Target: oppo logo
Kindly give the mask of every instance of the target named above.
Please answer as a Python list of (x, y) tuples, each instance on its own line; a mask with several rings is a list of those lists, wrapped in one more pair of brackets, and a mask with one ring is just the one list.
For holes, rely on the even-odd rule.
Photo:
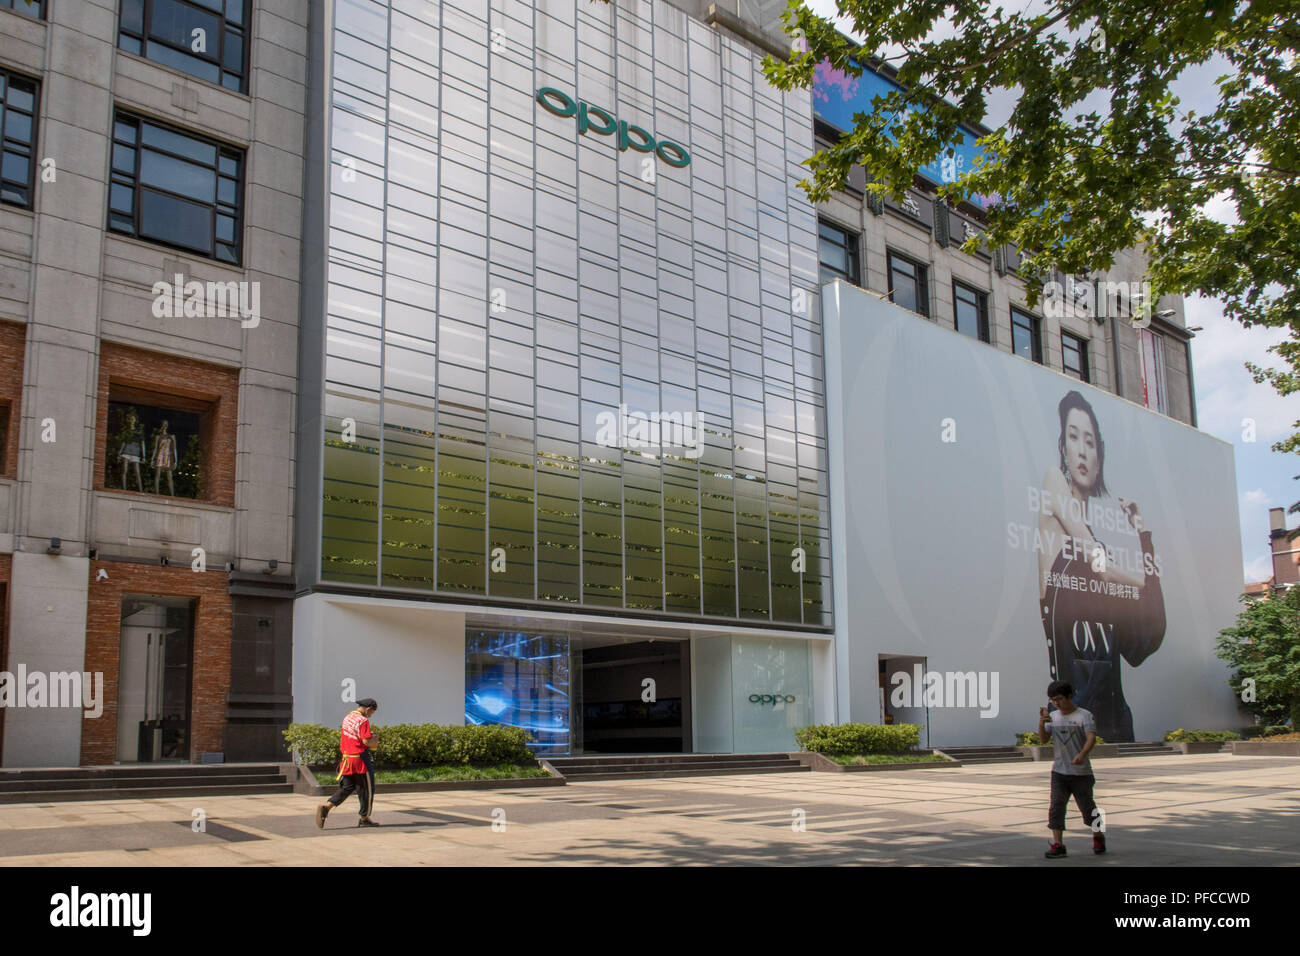
[(668, 140), (659, 141), (649, 132), (624, 120), (619, 120), (603, 109), (574, 99), (560, 90), (553, 88), (539, 88), (536, 95), (537, 103), (554, 115), (566, 118), (576, 116), (579, 133), (585, 135), (588, 131), (603, 135), (617, 135), (618, 149), (623, 152), (630, 148), (639, 152), (654, 153), (668, 165), (678, 168), (684, 168), (690, 164), (690, 155), (683, 146)]
[(751, 694), (748, 698), (750, 702), (761, 704), (770, 704), (774, 707), (778, 702), (792, 703), (797, 699), (794, 695), (770, 694)]

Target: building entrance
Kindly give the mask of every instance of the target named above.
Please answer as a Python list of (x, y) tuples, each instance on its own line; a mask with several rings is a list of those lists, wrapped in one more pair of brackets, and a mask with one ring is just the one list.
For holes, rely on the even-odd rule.
[(575, 734), (583, 753), (678, 753), (691, 751), (689, 642), (660, 640), (608, 643), (586, 638), (574, 642), (575, 676), (580, 675), (580, 683), (575, 689)]
[(123, 598), (118, 678), (117, 735), (117, 758), (119, 762), (153, 762), (190, 759), (191, 664), (193, 637), (193, 615), (191, 599), (153, 596)]

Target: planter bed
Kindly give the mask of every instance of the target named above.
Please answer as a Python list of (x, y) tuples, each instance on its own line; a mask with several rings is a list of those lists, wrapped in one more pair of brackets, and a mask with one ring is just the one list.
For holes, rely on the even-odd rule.
[(1282, 741), (1271, 743), (1260, 741), (1232, 741), (1231, 746), (1233, 755), (1266, 756), (1285, 756), (1296, 757), (1300, 756), (1300, 741)]
[(813, 772), (847, 772), (901, 770), (960, 767), (962, 763), (945, 756), (939, 760), (919, 762), (895, 762), (857, 765), (847, 765), (839, 763), (819, 753), (790, 753), (791, 757), (810, 767)]
[[(428, 792), (558, 786), (563, 786), (566, 782), (563, 778), (548, 770), (546, 776), (426, 781), (420, 782), (385, 782), (376, 779), (377, 793)], [(337, 790), (337, 784), (322, 784), (309, 767), (299, 765), (299, 783), (295, 791), (317, 796), (329, 796)]]
[(1179, 750), (1183, 754), (1199, 755), (1217, 753), (1223, 749), (1224, 742), (1216, 741), (1165, 741), (1167, 745)]

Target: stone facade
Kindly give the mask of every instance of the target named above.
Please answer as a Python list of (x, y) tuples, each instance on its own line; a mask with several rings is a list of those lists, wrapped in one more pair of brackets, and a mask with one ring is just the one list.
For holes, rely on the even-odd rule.
[[(116, 673), (116, 622), (125, 585), (197, 600), (191, 752), (218, 752), (230, 693), (231, 597), (224, 595), (227, 570), (292, 573), (292, 509), (308, 0), (254, 0), (245, 21), (246, 92), (228, 89), (127, 50), (119, 42), (120, 4), (114, 0), (48, 4), (44, 20), (0, 9), (0, 70), (39, 81), (34, 155), (39, 161), (30, 208), (0, 203), (0, 389), (19, 381), (21, 394), (0, 396), (12, 408), (8, 451), (0, 478), (0, 558), (13, 554), (7, 666), (23, 663), (31, 670), (80, 669)], [(118, 114), (128, 114), (210, 141), (243, 157), (238, 193), (240, 266), (108, 229), (111, 146)], [(201, 500), (104, 487), (108, 390), (122, 385), (209, 406), (205, 435), (210, 471)], [(113, 714), (85, 722), (74, 713), (23, 711), (10, 714), (3, 733), (45, 737), (45, 756), (8, 745), (5, 766), (114, 761)], [(256, 322), (225, 314), (159, 316), (154, 285), (182, 281), (256, 283), (261, 306)], [(205, 549), (208, 571), (199, 574), (188, 568), (195, 548)], [(53, 419), (56, 440), (41, 440), (45, 419)], [(114, 584), (88, 583), (102, 567)]]

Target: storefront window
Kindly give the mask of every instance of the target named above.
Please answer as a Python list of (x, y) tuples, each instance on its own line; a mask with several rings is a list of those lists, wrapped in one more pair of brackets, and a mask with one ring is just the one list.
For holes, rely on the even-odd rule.
[(105, 476), (105, 488), (202, 500), (205, 495), (205, 453), (202, 442), (202, 415), (172, 407), (110, 400), (109, 404)]
[(694, 716), (695, 751), (700, 752), (770, 753), (797, 751), (794, 730), (813, 723), (811, 653), (807, 640), (734, 637), (697, 638), (694, 643), (695, 664), (694, 675), (696, 709)]
[(495, 724), (520, 727), (528, 731), (533, 738), (532, 749), (540, 755), (569, 753), (571, 748), (569, 666), (569, 637), (504, 631), (469, 631), (466, 637), (466, 686), (465, 721), (467, 725)]

